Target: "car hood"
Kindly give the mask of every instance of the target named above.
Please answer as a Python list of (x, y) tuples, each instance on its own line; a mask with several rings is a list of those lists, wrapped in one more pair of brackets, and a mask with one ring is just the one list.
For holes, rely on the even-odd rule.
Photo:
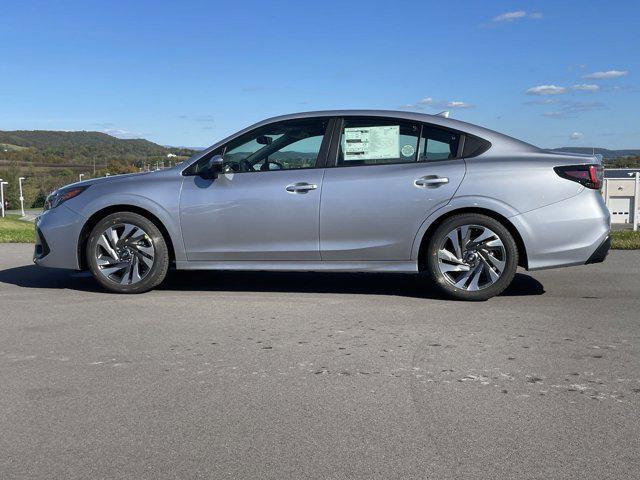
[(76, 186), (88, 186), (105, 183), (117, 181), (127, 178), (136, 177), (140, 177), (152, 174), (157, 172), (138, 172), (136, 173), (113, 175), (106, 177), (93, 178), (91, 179), (73, 183), (65, 186), (65, 187)]
[(176, 175), (176, 167), (173, 168), (148, 172), (140, 172), (127, 174), (113, 175), (106, 177), (101, 177), (73, 183), (65, 185), (52, 192), (52, 194), (64, 189), (79, 187), (86, 187), (99, 185), (104, 186), (111, 184), (124, 183), (124, 182), (128, 183), (142, 181), (144, 182), (152, 180), (153, 177)]

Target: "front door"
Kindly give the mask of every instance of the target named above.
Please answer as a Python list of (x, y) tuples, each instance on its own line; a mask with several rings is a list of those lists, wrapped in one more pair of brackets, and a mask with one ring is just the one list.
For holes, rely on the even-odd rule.
[(197, 172), (207, 163), (205, 157), (185, 172), (180, 203), (180, 214), (183, 237), (189, 261), (256, 261), (319, 260), (319, 211), (324, 159), (326, 148), (325, 134), (330, 119), (316, 118), (281, 122), (260, 127), (233, 140), (210, 154), (222, 154), (224, 158), (224, 171), (214, 180), (202, 179)]
[(321, 258), (325, 261), (405, 261), (410, 259), (413, 241), (422, 223), (432, 212), (448, 203), (460, 184), (465, 172), (465, 163), (460, 157), (460, 135), (455, 132), (410, 121), (381, 118), (346, 117), (338, 133), (340, 139), (335, 152), (335, 166), (326, 169), (323, 185), (320, 225)]

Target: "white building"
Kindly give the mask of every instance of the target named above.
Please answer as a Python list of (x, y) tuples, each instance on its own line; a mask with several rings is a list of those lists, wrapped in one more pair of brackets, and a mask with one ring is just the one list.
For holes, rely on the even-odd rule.
[(640, 169), (605, 169), (605, 178), (602, 193), (607, 206), (610, 210), (612, 223), (630, 223), (634, 225), (634, 231), (640, 221)]

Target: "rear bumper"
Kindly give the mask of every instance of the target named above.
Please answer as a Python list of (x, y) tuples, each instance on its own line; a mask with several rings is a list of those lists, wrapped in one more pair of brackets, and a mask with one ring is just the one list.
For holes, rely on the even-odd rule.
[(78, 269), (78, 241), (82, 227), (84, 223), (84, 218), (64, 205), (61, 205), (45, 212), (35, 221), (35, 244), (33, 262), (39, 266), (59, 268)]
[(609, 234), (587, 261), (586, 264), (600, 263), (604, 261), (609, 252), (611, 245), (611, 238)]
[(534, 270), (579, 265), (603, 261), (609, 248), (610, 222), (610, 214), (599, 191), (585, 189), (580, 194), (560, 202), (509, 218), (521, 235), (527, 252), (528, 270)]

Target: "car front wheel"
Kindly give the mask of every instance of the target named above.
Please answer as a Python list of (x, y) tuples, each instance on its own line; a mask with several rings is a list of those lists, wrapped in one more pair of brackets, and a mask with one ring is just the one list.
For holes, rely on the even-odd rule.
[(94, 226), (87, 242), (86, 257), (88, 266), (96, 281), (108, 290), (119, 293), (141, 293), (151, 290), (164, 280), (169, 266), (169, 256), (165, 239), (156, 225), (144, 216), (131, 212), (119, 212), (107, 216)]
[(485, 300), (501, 293), (509, 286), (515, 275), (518, 263), (518, 250), (514, 238), (505, 226), (494, 218), (480, 214), (460, 214), (445, 220), (436, 230), (430, 240), (427, 249), (427, 267), (429, 274), (439, 288), (447, 295), (460, 300)]

